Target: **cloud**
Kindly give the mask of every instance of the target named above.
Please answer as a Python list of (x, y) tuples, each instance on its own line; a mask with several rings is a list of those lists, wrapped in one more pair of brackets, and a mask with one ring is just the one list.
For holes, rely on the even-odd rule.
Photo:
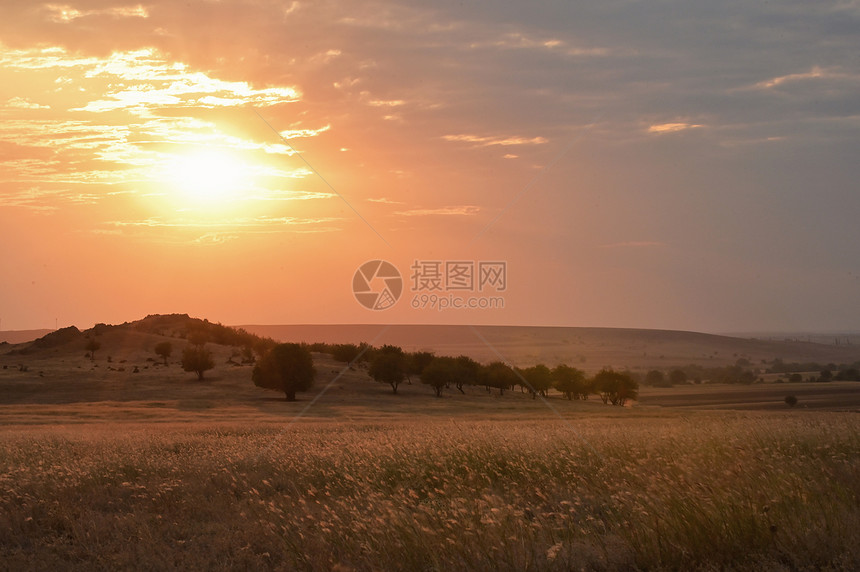
[(331, 129), (331, 125), (329, 124), (317, 129), (297, 129), (280, 131), (279, 134), (285, 139), (304, 138), (317, 136)]
[(73, 110), (100, 112), (122, 109), (143, 109), (150, 111), (154, 108), (181, 107), (235, 107), (244, 105), (269, 106), (297, 101), (301, 95), (295, 87), (277, 87), (255, 88), (245, 81), (227, 81), (211, 77), (204, 72), (191, 72), (184, 63), (170, 62), (162, 55), (150, 49), (135, 52), (115, 53), (85, 72), (85, 77), (90, 78), (107, 75), (136, 84), (126, 89), (105, 92), (105, 99), (91, 101), (85, 106)]
[(184, 63), (171, 61), (162, 53), (152, 48), (123, 52), (115, 52), (104, 58), (80, 57), (59, 46), (18, 50), (0, 49), (0, 64), (15, 69), (29, 70), (52, 69), (76, 70), (83, 75), (83, 80), (105, 77), (110, 79), (109, 88), (103, 91), (103, 97), (71, 110), (100, 113), (108, 111), (123, 110), (138, 114), (171, 107), (187, 108), (192, 107), (210, 108), (249, 105), (264, 107), (298, 101), (302, 94), (293, 86), (254, 87), (246, 81), (229, 81), (216, 78), (199, 71), (193, 71)]
[(46, 105), (41, 105), (33, 102), (26, 98), (18, 97), (13, 97), (6, 101), (5, 106), (9, 108), (24, 109), (50, 109), (50, 106)]
[(276, 226), (313, 225), (335, 222), (343, 219), (331, 217), (308, 218), (296, 217), (280, 217), (258, 216), (259, 217), (216, 219), (208, 218), (204, 220), (185, 218), (166, 219), (157, 217), (138, 220), (111, 221), (104, 224), (108, 226), (121, 227), (197, 228), (211, 228), (228, 227), (234, 230), (244, 229), (249, 230), (259, 230)]
[(457, 134), (455, 135), (443, 135), (443, 139), (450, 142), (460, 142), (473, 143), (477, 146), (481, 147), (494, 146), (539, 145), (547, 143), (549, 139), (539, 136), (530, 138), (518, 136), (482, 136), (471, 134)]
[(399, 100), (374, 100), (368, 101), (368, 105), (375, 107), (396, 107), (400, 106), (405, 105), (406, 101), (397, 99)]
[(844, 75), (824, 70), (818, 66), (814, 66), (811, 70), (807, 72), (789, 74), (773, 78), (757, 83), (755, 87), (766, 89), (770, 89), (781, 85), (787, 83), (806, 80), (839, 77), (844, 77)]
[(395, 214), (405, 216), (473, 216), (480, 212), (480, 207), (472, 205), (463, 205), (461, 206), (453, 206), (434, 208), (418, 208), (395, 212)]
[(61, 204), (72, 205), (94, 205), (102, 198), (101, 194), (65, 188), (57, 188), (53, 189), (37, 186), (10, 192), (2, 193), (2, 206), (7, 207), (12, 207), (47, 213), (58, 211)]
[(604, 47), (591, 47), (571, 46), (568, 42), (554, 37), (542, 38), (536, 38), (519, 31), (505, 33), (500, 37), (493, 39), (476, 41), (469, 44), (469, 48), (475, 49), (480, 48), (491, 48), (537, 50), (568, 56), (581, 57), (598, 57), (610, 55), (610, 50)]
[(695, 129), (705, 127), (700, 124), (696, 124), (680, 122), (669, 122), (671, 123), (653, 124), (648, 128), (648, 132), (656, 134), (674, 133), (691, 129)]
[(386, 197), (380, 197), (378, 198), (371, 198), (365, 199), (369, 202), (377, 203), (382, 204), (406, 204), (402, 201), (393, 200)]
[(665, 243), (657, 241), (626, 241), (628, 242), (623, 242), (599, 245), (602, 248), (646, 248), (667, 246)]
[(209, 217), (204, 220), (179, 217), (169, 219), (161, 217), (151, 217), (146, 219), (109, 221), (91, 231), (97, 234), (122, 235), (159, 243), (211, 245), (218, 244), (248, 236), (277, 234), (285, 232), (305, 234), (340, 232), (342, 219), (337, 217), (323, 217), (259, 216), (255, 217), (223, 218)]
[(79, 10), (67, 4), (46, 4), (41, 7), (45, 12), (49, 20), (56, 23), (70, 23), (76, 20), (87, 17), (104, 15), (116, 18), (141, 18), (145, 19), (149, 17), (148, 9), (142, 5), (109, 7), (111, 8), (88, 10)]

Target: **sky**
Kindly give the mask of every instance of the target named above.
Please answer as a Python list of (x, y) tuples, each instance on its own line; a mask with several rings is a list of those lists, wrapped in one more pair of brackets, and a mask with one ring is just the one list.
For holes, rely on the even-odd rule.
[(179, 312), (227, 324), (449, 323), (653, 328), (710, 331), (860, 331), (860, 1), (665, 0), (396, 2), (159, 0), (150, 2), (5, 0), (0, 6), (0, 330), (122, 323), (153, 313)]

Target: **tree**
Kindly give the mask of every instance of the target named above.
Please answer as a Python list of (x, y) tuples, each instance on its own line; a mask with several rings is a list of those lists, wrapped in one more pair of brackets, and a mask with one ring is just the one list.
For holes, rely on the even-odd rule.
[(172, 344), (167, 341), (157, 343), (154, 349), (155, 353), (164, 359), (164, 365), (168, 365), (168, 359), (172, 353)]
[(756, 373), (751, 370), (743, 370), (738, 378), (738, 382), (745, 385), (749, 385), (755, 383), (757, 379)]
[(787, 395), (784, 400), (784, 401), (789, 407), (793, 407), (797, 405), (798, 400), (796, 396), (794, 395)]
[(477, 383), (482, 369), (481, 365), (473, 359), (465, 355), (461, 355), (456, 358), (458, 365), (457, 374), (453, 381), (457, 389), (464, 394), (463, 386), (467, 384), (473, 384)]
[(676, 385), (683, 385), (687, 384), (688, 380), (687, 375), (683, 370), (679, 369), (675, 369), (670, 372), (669, 377), (669, 384), (673, 386)]
[(308, 349), (299, 344), (293, 343), (285, 343), (276, 345), (259, 360), (252, 373), (252, 380), (256, 386), (284, 392), (286, 401), (295, 401), (297, 392), (306, 391), (312, 387), (316, 374), (311, 353)]
[(583, 371), (569, 366), (565, 364), (561, 364), (552, 369), (552, 376), (555, 388), (566, 396), (568, 400), (573, 398), (578, 399), (587, 399), (589, 390), (585, 374)]
[(453, 383), (461, 393), (465, 393), (462, 388), (466, 384), (474, 383), (480, 367), (478, 363), (465, 356), (454, 358), (446, 356), (436, 357), (423, 369), (421, 376), (421, 382), (434, 387), (437, 397), (441, 397), (443, 389)]
[(820, 372), (820, 377), (819, 375), (818, 381), (823, 382), (828, 382), (832, 381), (833, 377), (832, 373), (829, 369), (825, 369)]
[(344, 363), (351, 364), (359, 357), (363, 348), (362, 348), (355, 344), (346, 343), (344, 344), (335, 344), (332, 348), (332, 356), (336, 361)]
[(196, 346), (202, 346), (209, 341), (209, 337), (207, 332), (203, 329), (194, 329), (196, 330), (189, 331), (187, 337), (188, 342)]
[(495, 361), (482, 368), (481, 375), (482, 382), (487, 388), (488, 393), (491, 388), (499, 389), (499, 394), (503, 395), (505, 389), (510, 389), (519, 382), (519, 378), (513, 368), (502, 362)]
[(436, 358), (432, 352), (421, 351), (423, 352), (414, 352), (407, 354), (407, 378), (409, 378), (413, 375), (421, 375), (425, 367), (426, 367)]
[(260, 358), (261, 358), (277, 344), (272, 340), (268, 338), (259, 338), (253, 342), (252, 347), (254, 353)]
[(596, 392), (599, 392), (604, 404), (611, 403), (614, 405), (624, 406), (628, 399), (636, 399), (638, 396), (638, 383), (632, 376), (627, 373), (617, 372), (610, 369), (603, 369), (595, 376), (593, 381)]
[(397, 394), (397, 388), (405, 380), (407, 369), (407, 362), (406, 357), (402, 349), (397, 346), (386, 345), (376, 351), (369, 368), (368, 373), (375, 381), (389, 384), (392, 388), (394, 394)]
[(539, 394), (545, 396), (548, 389), (552, 388), (553, 382), (552, 373), (550, 369), (542, 363), (525, 369), (522, 372), (523, 377), (527, 384), (527, 388), (532, 395), (533, 399)]
[(86, 344), (85, 349), (89, 352), (91, 360), (94, 360), (94, 356), (95, 352), (101, 348), (101, 343), (93, 338), (88, 340)]
[(210, 351), (202, 345), (192, 345), (185, 346), (182, 354), (181, 365), (184, 371), (191, 372), (195, 372), (201, 382), (204, 378), (204, 372), (213, 368), (214, 364)]
[(240, 354), (242, 359), (242, 364), (251, 363), (255, 363), (255, 359), (252, 344), (247, 344), (243, 346)]
[(431, 386), (434, 390), (437, 397), (441, 397), (443, 388), (450, 383), (456, 376), (459, 365), (456, 359), (447, 356), (434, 358), (422, 371), (420, 375), (421, 382)]
[(860, 370), (854, 367), (840, 370), (834, 379), (840, 381), (860, 381)]
[(643, 383), (654, 387), (661, 387), (665, 385), (666, 381), (665, 375), (662, 371), (658, 370), (651, 370), (646, 374), (645, 379)]

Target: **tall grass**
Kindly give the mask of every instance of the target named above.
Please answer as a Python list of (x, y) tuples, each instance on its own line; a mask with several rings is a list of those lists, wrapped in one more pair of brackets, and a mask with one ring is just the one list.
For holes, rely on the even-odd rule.
[(372, 424), (295, 424), (282, 434), (277, 427), (169, 426), (158, 429), (117, 424), (92, 429), (5, 429), (0, 447), (0, 559), (8, 569), (198, 569), (231, 568), (319, 570), (436, 570), (469, 569), (532, 570), (607, 569), (858, 569), (860, 563), (860, 418), (847, 414), (777, 415), (691, 415), (686, 417), (593, 419), (576, 422), (577, 433), (558, 421), (408, 421)]

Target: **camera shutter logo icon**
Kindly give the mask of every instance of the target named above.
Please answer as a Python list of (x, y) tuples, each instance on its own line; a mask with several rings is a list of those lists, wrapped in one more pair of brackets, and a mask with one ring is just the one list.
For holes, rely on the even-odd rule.
[(383, 260), (372, 260), (361, 265), (356, 271), (353, 277), (353, 292), (356, 299), (362, 306), (372, 310), (384, 310), (393, 306), (401, 296), (403, 289), (403, 280), (397, 268), (392, 264)]

